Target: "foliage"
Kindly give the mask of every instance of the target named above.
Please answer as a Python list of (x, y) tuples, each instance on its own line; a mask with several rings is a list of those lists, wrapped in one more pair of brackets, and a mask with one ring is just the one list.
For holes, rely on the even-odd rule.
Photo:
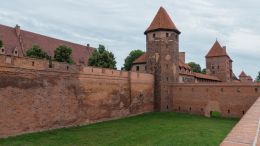
[(60, 62), (65, 62), (71, 64), (75, 63), (74, 62), (71, 57), (72, 51), (72, 49), (71, 48), (66, 46), (67, 45), (61, 45), (57, 48), (56, 49), (54, 53), (54, 60)]
[(190, 69), (194, 72), (201, 73), (202, 72), (201, 69), (200, 65), (195, 63), (196, 62), (189, 62), (188, 65), (192, 68)]
[(258, 82), (260, 82), (260, 71), (259, 71), (255, 81)]
[(38, 45), (32, 45), (34, 46), (26, 51), (26, 56), (29, 57), (33, 58), (42, 59), (46, 58), (47, 60), (48, 56), (47, 53), (42, 50)]
[(134, 60), (141, 56), (141, 55), (145, 53), (141, 50), (134, 50), (132, 51), (131, 51), (129, 55), (126, 57), (124, 65), (124, 70), (128, 70), (127, 71), (131, 70), (133, 62), (134, 62)]
[(94, 50), (92, 54), (92, 56), (90, 56), (88, 63), (89, 66), (93, 66), (97, 67), (108, 68), (115, 69), (116, 67), (116, 63), (115, 58), (113, 53), (106, 50), (105, 47), (106, 46), (100, 45), (99, 44), (99, 48)]
[(78, 146), (83, 145), (92, 146), (103, 145), (101, 146), (109, 145), (120, 146), (141, 145), (139, 146), (154, 145), (162, 146), (171, 145), (185, 146), (198, 145), (198, 146), (205, 145), (219, 145), (235, 124), (237, 123), (238, 119), (216, 118), (209, 118), (188, 114), (183, 114), (170, 112), (168, 113), (152, 113), (111, 121), (84, 126), (54, 130), (45, 132), (35, 133), (12, 137), (5, 139), (0, 139), (0, 145), (9, 146), (41, 146), (46, 145), (69, 146), (76, 145)]
[(202, 74), (206, 74), (206, 68), (204, 68), (201, 72)]
[(3, 42), (4, 41), (0, 40), (0, 48), (3, 47)]

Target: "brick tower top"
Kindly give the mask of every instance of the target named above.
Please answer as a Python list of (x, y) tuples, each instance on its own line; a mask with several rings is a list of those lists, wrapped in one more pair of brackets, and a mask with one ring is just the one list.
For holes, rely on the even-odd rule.
[(157, 13), (152, 22), (145, 32), (145, 34), (149, 33), (150, 32), (161, 30), (170, 31), (175, 31), (176, 33), (180, 34), (180, 32), (177, 28), (173, 21), (172, 21), (170, 17), (166, 11), (163, 7), (160, 7), (160, 8)]

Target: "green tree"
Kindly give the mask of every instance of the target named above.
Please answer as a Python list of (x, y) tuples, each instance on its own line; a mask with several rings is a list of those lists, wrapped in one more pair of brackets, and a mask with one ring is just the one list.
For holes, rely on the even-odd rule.
[(190, 69), (194, 72), (201, 73), (201, 69), (200, 65), (195, 63), (196, 62), (189, 62), (188, 65), (192, 68)]
[(115, 58), (113, 53), (106, 50), (104, 45), (99, 45), (98, 49), (95, 49), (89, 59), (88, 64), (90, 66), (100, 67), (105, 68), (110, 68), (115, 69), (116, 67), (116, 63)]
[(3, 43), (1, 39), (0, 42), (0, 48), (3, 47)]
[(259, 71), (255, 81), (258, 82), (260, 82), (260, 71)]
[(129, 55), (126, 57), (124, 65), (124, 70), (128, 70), (127, 71), (131, 70), (132, 66), (132, 65), (134, 61), (135, 60), (143, 54), (145, 53), (141, 50), (134, 50), (132, 51), (131, 51)]
[(46, 58), (47, 60), (48, 56), (47, 53), (42, 50), (38, 45), (32, 45), (34, 46), (26, 51), (26, 56), (29, 57), (33, 58), (42, 59)]
[(206, 74), (206, 68), (202, 69), (201, 73), (204, 74)]
[(54, 61), (63, 62), (70, 63), (68, 64), (73, 64), (74, 62), (71, 57), (72, 51), (72, 49), (71, 48), (66, 46), (67, 45), (60, 45), (54, 52)]

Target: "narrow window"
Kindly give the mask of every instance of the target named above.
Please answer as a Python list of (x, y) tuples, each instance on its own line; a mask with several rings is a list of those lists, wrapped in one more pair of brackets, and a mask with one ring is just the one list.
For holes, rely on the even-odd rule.
[(255, 92), (258, 92), (258, 88), (255, 88)]
[(136, 66), (136, 71), (139, 71), (139, 66)]
[(153, 32), (153, 38), (157, 37), (156, 36), (155, 32), (154, 34)]
[(4, 52), (4, 49), (1, 49), (2, 52)]
[(228, 108), (228, 114), (230, 114), (230, 110)]
[(181, 109), (180, 105), (178, 108), (179, 112)]
[(168, 81), (168, 77), (166, 77), (167, 82)]
[(32, 66), (34, 66), (34, 60), (32, 63)]
[(169, 37), (169, 33), (166, 33), (166, 37)]
[(243, 116), (245, 113), (244, 109), (242, 112)]
[(69, 66), (68, 65), (66, 69), (69, 70)]
[(15, 51), (15, 55), (16, 54), (19, 52)]
[(189, 109), (191, 112), (191, 107)]

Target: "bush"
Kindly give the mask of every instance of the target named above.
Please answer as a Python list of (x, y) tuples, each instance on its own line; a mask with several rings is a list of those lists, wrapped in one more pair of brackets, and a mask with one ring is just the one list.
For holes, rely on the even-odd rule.
[(67, 45), (62, 45), (57, 48), (56, 49), (54, 53), (54, 60), (60, 62), (65, 62), (71, 64), (75, 63), (74, 62), (71, 57), (72, 51), (72, 49), (71, 48), (66, 46)]
[(46, 58), (47, 60), (48, 56), (47, 53), (42, 50), (38, 45), (32, 45), (34, 46), (26, 51), (26, 56), (29, 57), (33, 58), (42, 59)]

